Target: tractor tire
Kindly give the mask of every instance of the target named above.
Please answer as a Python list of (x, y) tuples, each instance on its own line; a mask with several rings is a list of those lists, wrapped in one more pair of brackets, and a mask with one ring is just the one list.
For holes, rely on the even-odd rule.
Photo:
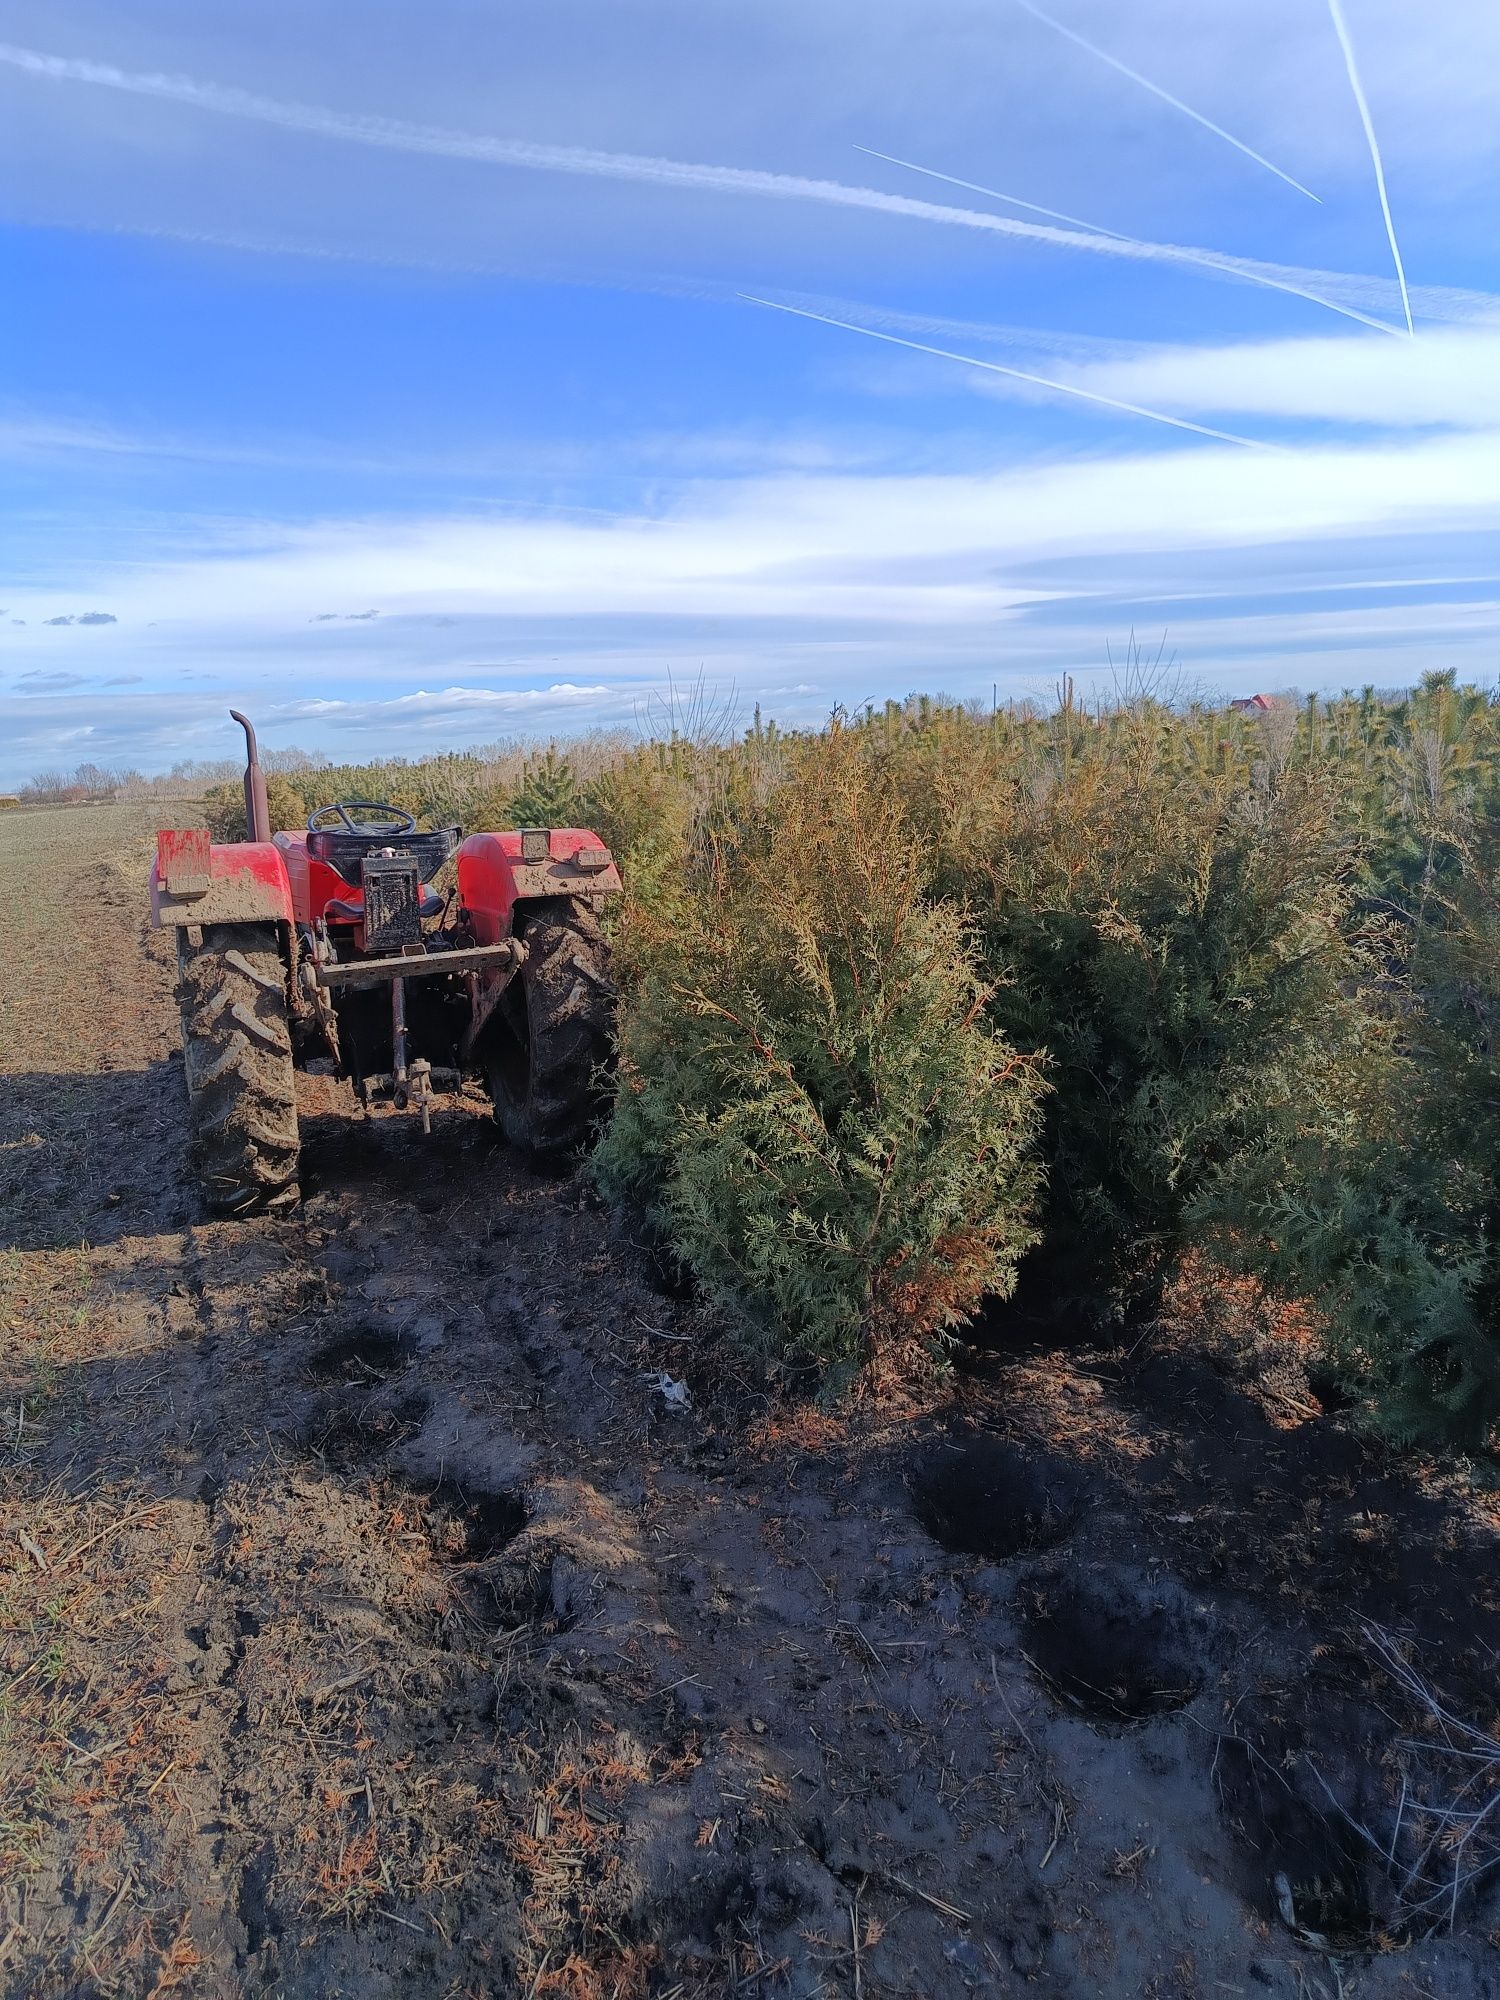
[(184, 931), (177, 934), (183, 1048), (194, 1152), (209, 1208), (214, 1214), (236, 1217), (287, 1210), (298, 1201), (299, 1133), (283, 962), (274, 926), (263, 924), (204, 926), (201, 946), (190, 945)]
[(578, 901), (560, 900), (534, 907), (517, 927), (528, 957), (501, 1000), (486, 1051), (486, 1068), (496, 1119), (509, 1143), (539, 1168), (559, 1170), (588, 1145), (601, 1121), (607, 1099), (607, 1073), (612, 1060), (615, 992), (608, 945), (592, 908)]

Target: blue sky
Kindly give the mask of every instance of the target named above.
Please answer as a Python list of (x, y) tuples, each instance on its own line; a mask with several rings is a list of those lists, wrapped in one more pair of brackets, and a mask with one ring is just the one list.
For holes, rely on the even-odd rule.
[[(655, 689), (703, 678), (790, 723), (913, 689), (1047, 696), (1061, 673), (1104, 683), (1132, 629), (1205, 691), (1404, 684), (1432, 665), (1491, 683), (1500, 664), (1500, 19), (1492, 0), (1343, 0), (1409, 282), (1416, 337), (1408, 337), (1370, 153), (1327, 0), (1052, 0), (1049, 23), (1021, 0), (510, 0), (307, 0), (293, 8), (251, 0), (7, 0), (0, 27), (0, 784), (85, 759), (151, 769), (235, 750), (229, 702), (258, 716), (264, 742), (354, 757), (635, 723)], [(875, 158), (864, 147), (998, 191), (984, 195)]]

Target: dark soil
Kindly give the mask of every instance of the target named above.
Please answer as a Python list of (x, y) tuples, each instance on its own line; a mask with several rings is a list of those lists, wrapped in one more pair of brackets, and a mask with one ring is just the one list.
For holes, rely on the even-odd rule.
[(999, 1560), (1052, 1548), (1070, 1535), (1083, 1505), (1085, 1483), (1076, 1469), (1057, 1455), (1019, 1447), (987, 1435), (959, 1443), (948, 1442), (926, 1449), (914, 1467), (910, 1482), (918, 1516), (936, 1540), (950, 1552), (983, 1556)]
[(420, 1432), (432, 1407), (432, 1396), (420, 1390), (396, 1399), (352, 1391), (318, 1399), (295, 1440), (299, 1446), (345, 1471), (382, 1456)]
[(1370, 1953), (1386, 1938), (1393, 1946), (1407, 1941), (1390, 1872), (1357, 1827), (1387, 1820), (1379, 1795), (1384, 1790), (1378, 1764), (1367, 1754), (1370, 1743), (1381, 1739), (1381, 1717), (1344, 1697), (1326, 1691), (1320, 1701), (1295, 1703), (1291, 1715), (1280, 1701), (1261, 1697), (1241, 1709), (1220, 1747), (1216, 1778), (1226, 1820), (1243, 1854), (1246, 1893), (1268, 1919), (1280, 1916), (1292, 1930), (1336, 1952)]
[(365, 1326), (342, 1335), (318, 1348), (308, 1359), (305, 1372), (314, 1381), (336, 1380), (351, 1383), (379, 1381), (397, 1373), (416, 1357), (415, 1343), (391, 1330)]
[(1040, 1575), (1025, 1593), (1021, 1627), (1028, 1659), (1054, 1693), (1091, 1721), (1103, 1725), (1126, 1725), (1186, 1708), (1203, 1685), (1213, 1656), (1213, 1625), (1206, 1613), (1192, 1607), (1160, 1581), (1125, 1571)]
[(441, 1479), (428, 1490), (418, 1482), (401, 1481), (415, 1503), (437, 1560), (447, 1563), (466, 1564), (482, 1562), (510, 1545), (526, 1525), (528, 1513), (523, 1495), (513, 1492), (490, 1492), (449, 1479)]
[[(948, 1996), (1493, 2000), (1500, 1905), (1481, 1826), (1455, 1872), (1411, 1804), (1457, 1811), (1491, 1796), (1500, 1618), (1495, 1505), (1450, 1471), (1383, 1454), (1259, 1331), (1228, 1339), (1223, 1290), (1209, 1287), (1112, 1345), (1027, 1337), (974, 1355), (940, 1403), (817, 1413), (762, 1390), (705, 1304), (618, 1231), (580, 1182), (541, 1179), (511, 1158), (478, 1100), (444, 1104), (429, 1141), (404, 1117), (366, 1117), (327, 1079), (302, 1079), (307, 1198), (289, 1219), (209, 1222), (188, 1172), (169, 953), (143, 926), (147, 813), (6, 816), (0, 846), (0, 1298), (4, 1528), (0, 1541), (0, 1991), (42, 2000), (251, 1995), (290, 2000), (721, 2000), (948, 2000)], [(669, 1409), (654, 1383), (686, 1378), (692, 1406)]]

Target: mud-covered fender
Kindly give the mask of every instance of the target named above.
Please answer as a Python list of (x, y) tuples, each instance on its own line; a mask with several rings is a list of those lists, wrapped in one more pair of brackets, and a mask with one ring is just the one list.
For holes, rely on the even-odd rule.
[[(516, 830), (471, 834), (457, 849), (458, 898), (469, 914), (476, 940), (484, 944), (497, 943), (512, 933), (518, 903), (558, 897), (601, 899), (622, 892), (621, 877), (609, 851), (596, 834), (583, 829), (553, 829), (543, 835)], [(545, 851), (537, 851), (545, 837)]]
[(150, 877), (151, 917), (155, 927), (268, 922), (291, 924), (295, 918), (287, 871), (279, 849), (271, 842), (211, 843), (207, 829), (160, 830)]

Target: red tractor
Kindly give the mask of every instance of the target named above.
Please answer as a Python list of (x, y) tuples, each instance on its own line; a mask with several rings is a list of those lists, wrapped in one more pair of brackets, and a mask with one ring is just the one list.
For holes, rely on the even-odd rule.
[[(250, 721), (231, 710), (246, 732), (246, 841), (214, 845), (205, 829), (160, 832), (151, 879), (152, 922), (176, 928), (184, 1057), (195, 1148), (210, 1208), (229, 1216), (284, 1209), (298, 1200), (299, 1140), (294, 1071), (312, 1065), (350, 1078), (361, 1099), (416, 1109), (428, 1130), (433, 1093), (483, 1079), (507, 1138), (538, 1164), (558, 1164), (584, 1144), (601, 1109), (602, 1082), (610, 1054), (614, 988), (597, 909), (622, 883), (607, 847), (587, 830), (534, 828), (464, 835), (457, 826), (419, 832), (412, 815), (387, 804), (345, 799), (318, 809), (301, 831), (270, 833), (265, 782)], [(433, 880), (456, 856), (456, 886), (440, 895)]]

